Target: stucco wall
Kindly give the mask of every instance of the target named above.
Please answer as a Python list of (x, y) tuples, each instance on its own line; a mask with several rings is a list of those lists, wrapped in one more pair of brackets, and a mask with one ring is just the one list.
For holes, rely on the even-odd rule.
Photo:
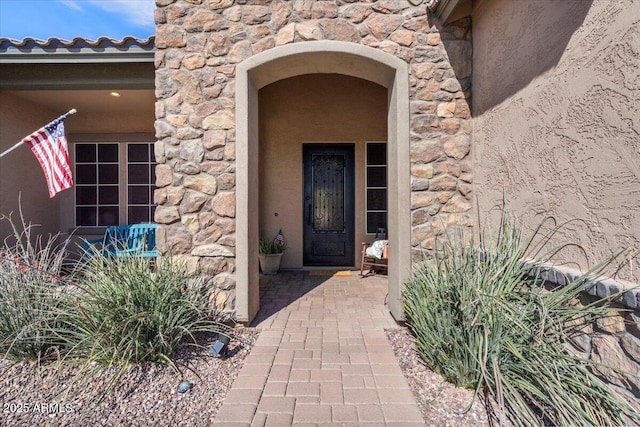
[[(588, 260), (576, 250), (564, 252), (563, 259), (577, 263), (582, 270), (619, 248), (640, 249), (640, 69), (640, 8), (632, 0), (554, 0), (523, 1), (496, 0), (478, 3), (473, 15), (473, 143), (474, 189), (482, 212), (499, 203), (505, 191), (514, 213), (526, 219), (539, 212), (549, 211), (560, 223), (572, 220), (558, 235), (556, 242), (578, 242), (587, 252)], [(632, 268), (626, 267), (617, 277), (636, 282), (640, 281), (639, 257), (635, 257)]]
[[(33, 231), (39, 234), (57, 233), (59, 222), (59, 200), (49, 198), (46, 182), (41, 167), (28, 146), (21, 146), (0, 159), (0, 215), (8, 215), (13, 212), (13, 219), (19, 221), (19, 209), (21, 204), (26, 221), (39, 225), (38, 229)], [(56, 113), (29, 102), (0, 91), (0, 151), (4, 151), (54, 118)], [(6, 221), (0, 221), (0, 239), (12, 234), (10, 226)]]
[[(42, 226), (37, 229), (38, 234), (55, 234), (59, 232), (64, 235), (74, 231), (74, 190), (66, 190), (56, 195), (53, 199), (49, 198), (45, 180), (40, 166), (28, 147), (23, 146), (0, 159), (0, 215), (18, 211), (18, 198), (21, 193), (23, 211), (26, 220)], [(96, 108), (87, 106), (65, 121), (65, 129), (69, 145), (70, 156), (73, 160), (73, 142), (96, 142), (105, 141), (114, 142), (137, 141), (154, 142), (153, 92), (148, 90), (127, 91), (127, 96), (137, 96), (137, 100), (132, 101), (135, 105), (147, 103), (145, 108), (134, 108), (120, 107), (115, 100), (112, 106), (107, 112), (100, 110), (100, 105), (106, 101), (96, 98)], [(16, 91), (12, 92), (0, 92), (0, 149), (4, 150), (57, 117), (67, 107), (51, 109), (45, 106), (53, 97), (70, 98), (69, 105), (74, 105), (72, 100), (85, 94), (81, 91), (28, 91)], [(11, 232), (6, 223), (1, 223), (0, 228), (0, 237), (4, 237)], [(96, 96), (96, 91), (88, 91), (84, 96), (89, 97)]]
[[(354, 247), (359, 254), (361, 241), (370, 241), (372, 237), (365, 234), (365, 141), (385, 141), (387, 137), (387, 89), (367, 81), (342, 75), (320, 74), (310, 74), (279, 81), (259, 90), (260, 145), (260, 234), (266, 237), (274, 236), (281, 227), (287, 241), (287, 249), (282, 261), (282, 268), (299, 268), (303, 267), (302, 254), (303, 234), (302, 208), (303, 186), (302, 143), (355, 143), (355, 166), (356, 218)], [(356, 263), (360, 261), (359, 256), (354, 256)]]
[[(68, 129), (68, 135), (85, 134), (95, 134), (99, 135), (112, 134), (127, 134), (140, 133), (153, 134), (155, 131), (153, 125), (154, 121), (153, 112), (150, 107), (146, 112), (132, 113), (130, 112), (122, 113), (115, 110), (106, 114), (104, 112), (94, 113), (83, 113), (82, 115), (74, 116), (74, 120), (69, 120)], [(149, 104), (153, 105), (153, 100), (149, 100)]]

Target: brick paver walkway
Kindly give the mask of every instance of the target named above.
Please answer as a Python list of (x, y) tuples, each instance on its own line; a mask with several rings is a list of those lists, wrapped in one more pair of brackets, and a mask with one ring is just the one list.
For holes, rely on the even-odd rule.
[(255, 322), (261, 333), (225, 400), (215, 420), (215, 426), (337, 426), (362, 425), (413, 426), (424, 425), (419, 409), (396, 360), (383, 329), (397, 327), (384, 303), (386, 296), (386, 278), (377, 276), (361, 279), (356, 271), (347, 275), (321, 276), (306, 272), (296, 272), (261, 277), (261, 309)]

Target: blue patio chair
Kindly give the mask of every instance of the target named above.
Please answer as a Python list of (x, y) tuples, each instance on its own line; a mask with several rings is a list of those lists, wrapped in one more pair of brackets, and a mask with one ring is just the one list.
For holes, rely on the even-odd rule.
[(154, 258), (160, 256), (156, 249), (155, 233), (157, 228), (157, 224), (131, 224), (129, 225), (123, 225), (107, 227), (103, 238), (96, 240), (86, 240), (83, 245), (85, 250), (85, 256), (90, 256), (98, 251), (105, 257), (143, 257)]

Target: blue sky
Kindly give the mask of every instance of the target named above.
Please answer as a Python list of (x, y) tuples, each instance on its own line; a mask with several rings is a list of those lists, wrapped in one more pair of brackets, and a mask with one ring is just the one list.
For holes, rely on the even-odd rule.
[(81, 37), (94, 40), (103, 35), (118, 40), (128, 35), (144, 39), (154, 34), (153, 12), (155, 5), (155, 0), (0, 0), (0, 37), (4, 37), (18, 40), (28, 37), (46, 40), (51, 37), (70, 40), (76, 37)]

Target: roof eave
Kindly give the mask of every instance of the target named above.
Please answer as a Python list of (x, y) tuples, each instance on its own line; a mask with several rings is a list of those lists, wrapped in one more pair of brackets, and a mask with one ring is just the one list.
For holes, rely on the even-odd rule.
[(442, 22), (446, 24), (462, 17), (459, 12), (462, 8), (468, 9), (469, 14), (465, 11), (463, 15), (470, 14), (469, 0), (427, 0), (427, 6)]
[(137, 39), (131, 36), (127, 36), (120, 40), (102, 37), (94, 41), (78, 37), (70, 41), (53, 38), (46, 40), (41, 40), (30, 38), (19, 40), (0, 38), (0, 64), (32, 64), (73, 63), (120, 63), (153, 62), (155, 49), (153, 36), (143, 40)]
[(126, 52), (110, 52), (106, 50), (101, 52), (70, 52), (66, 53), (54, 52), (43, 52), (39, 53), (27, 52), (29, 53), (22, 52), (10, 53), (0, 52), (0, 64), (29, 64), (74, 63), (129, 63), (154, 62), (154, 51)]

